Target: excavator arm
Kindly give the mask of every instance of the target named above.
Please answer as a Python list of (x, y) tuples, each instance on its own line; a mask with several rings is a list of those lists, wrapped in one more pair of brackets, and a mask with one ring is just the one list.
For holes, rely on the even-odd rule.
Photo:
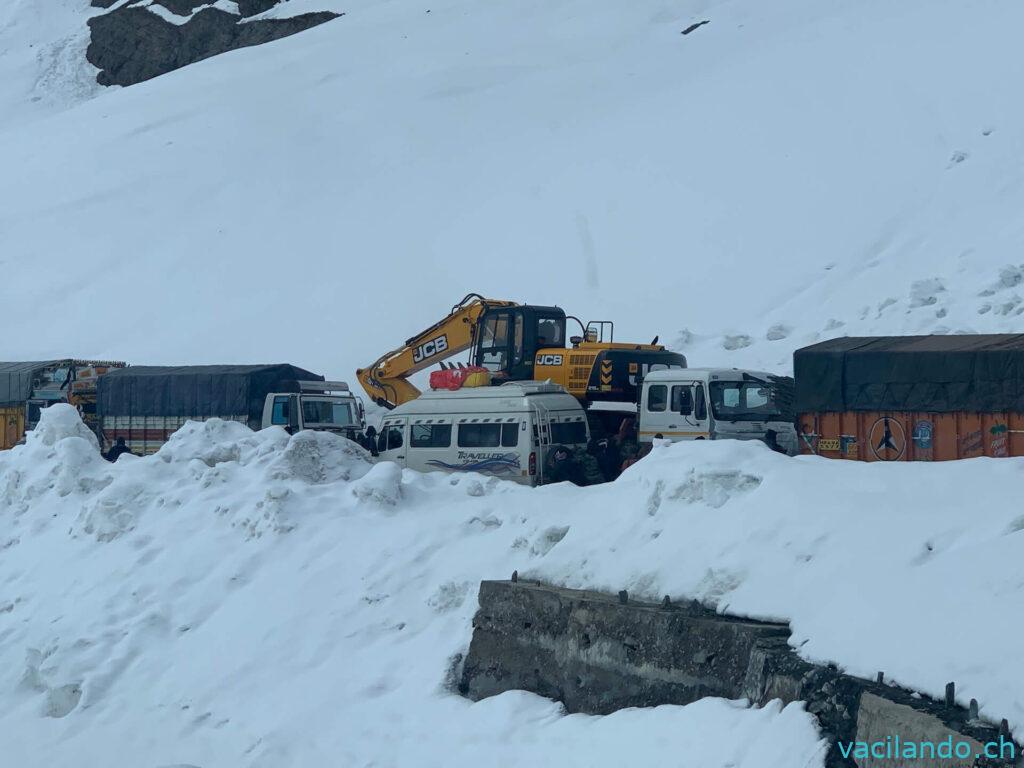
[(486, 299), (476, 294), (469, 294), (453, 308), (445, 318), (407, 340), (403, 346), (382, 356), (370, 366), (357, 370), (357, 378), (373, 401), (388, 409), (417, 398), (421, 392), (408, 380), (415, 373), (469, 349), (475, 342), (480, 319), (486, 311), (493, 308), (518, 306), (515, 302)]

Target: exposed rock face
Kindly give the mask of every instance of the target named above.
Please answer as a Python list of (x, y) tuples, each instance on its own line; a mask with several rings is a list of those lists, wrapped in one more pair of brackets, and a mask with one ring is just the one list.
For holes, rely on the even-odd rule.
[[(238, 14), (211, 5), (212, 0), (160, 0), (156, 5), (182, 19), (170, 21), (152, 10), (144, 0), (133, 0), (127, 4), (90, 19), (91, 42), (87, 50), (87, 60), (101, 70), (96, 79), (103, 85), (131, 85), (230, 50), (264, 43), (294, 34), (338, 17), (335, 13), (328, 11), (304, 14), (290, 18), (246, 20), (274, 7), (281, 0), (237, 0)], [(94, 7), (111, 8), (118, 0), (91, 0)]]

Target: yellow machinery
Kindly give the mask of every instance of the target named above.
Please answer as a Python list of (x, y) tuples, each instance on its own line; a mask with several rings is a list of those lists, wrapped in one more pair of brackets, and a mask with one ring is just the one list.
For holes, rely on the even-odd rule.
[[(614, 343), (614, 325), (609, 321), (590, 322), (586, 325), (557, 307), (522, 305), (510, 301), (487, 299), (477, 294), (469, 294), (440, 321), (406, 341), (404, 345), (382, 356), (370, 366), (357, 370), (357, 378), (371, 398), (381, 406), (392, 408), (416, 398), (421, 393), (408, 379), (414, 374), (467, 350), (471, 350), (470, 364), (488, 369), (492, 374), (492, 383), (521, 380), (549, 380), (560, 385), (583, 402), (600, 401), (636, 402), (639, 380), (649, 370), (686, 366), (686, 358), (653, 342), (649, 344)], [(582, 335), (566, 339), (567, 319), (579, 324)]]

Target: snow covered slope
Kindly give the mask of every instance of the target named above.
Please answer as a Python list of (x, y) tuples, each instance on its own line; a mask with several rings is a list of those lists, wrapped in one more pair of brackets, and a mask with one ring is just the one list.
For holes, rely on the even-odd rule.
[[(0, 131), (60, 112), (95, 95), (101, 90), (95, 79), (97, 70), (86, 61), (85, 53), (89, 40), (87, 19), (101, 10), (90, 7), (89, 0), (5, 0), (0, 6)], [(3, 167), (7, 170), (9, 161), (5, 152), (0, 149)], [(0, 252), (8, 251), (0, 231)], [(11, 184), (11, 177), (5, 172), (5, 189)]]
[(743, 0), (550, 0), (527, 2), (355, 0), (342, 18), (298, 36), (206, 61), (3, 133), (0, 156), (7, 183), (0, 187), (0, 301), (7, 310), (0, 359), (89, 354), (151, 363), (288, 361), (341, 377), (436, 319), (468, 290), (525, 301), (559, 304), (578, 316), (614, 318), (619, 338), (673, 341), (697, 363), (787, 367), (794, 346), (839, 333), (1017, 329), (1021, 312), (1024, 109), (1016, 95), (1024, 70), (1016, 39), (1024, 8), (1011, 0), (989, 0), (966, 11), (952, 0), (789, 0), (783, 4)]

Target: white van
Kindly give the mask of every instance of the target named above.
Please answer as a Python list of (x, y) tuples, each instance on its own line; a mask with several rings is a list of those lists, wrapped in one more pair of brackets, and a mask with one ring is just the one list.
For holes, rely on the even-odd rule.
[(544, 483), (544, 460), (551, 446), (587, 446), (589, 431), (585, 413), (578, 400), (557, 384), (523, 381), (495, 386), (426, 391), (416, 399), (395, 408), (384, 417), (377, 440), (380, 458), (418, 471), (475, 472), (496, 476), (529, 485)]
[(650, 443), (655, 437), (674, 441), (710, 439), (765, 440), (769, 430), (774, 431), (778, 447), (793, 456), (798, 452), (798, 444), (792, 411), (793, 399), (793, 379), (757, 371), (721, 368), (686, 368), (651, 372), (643, 380), (639, 430), (640, 443)]

